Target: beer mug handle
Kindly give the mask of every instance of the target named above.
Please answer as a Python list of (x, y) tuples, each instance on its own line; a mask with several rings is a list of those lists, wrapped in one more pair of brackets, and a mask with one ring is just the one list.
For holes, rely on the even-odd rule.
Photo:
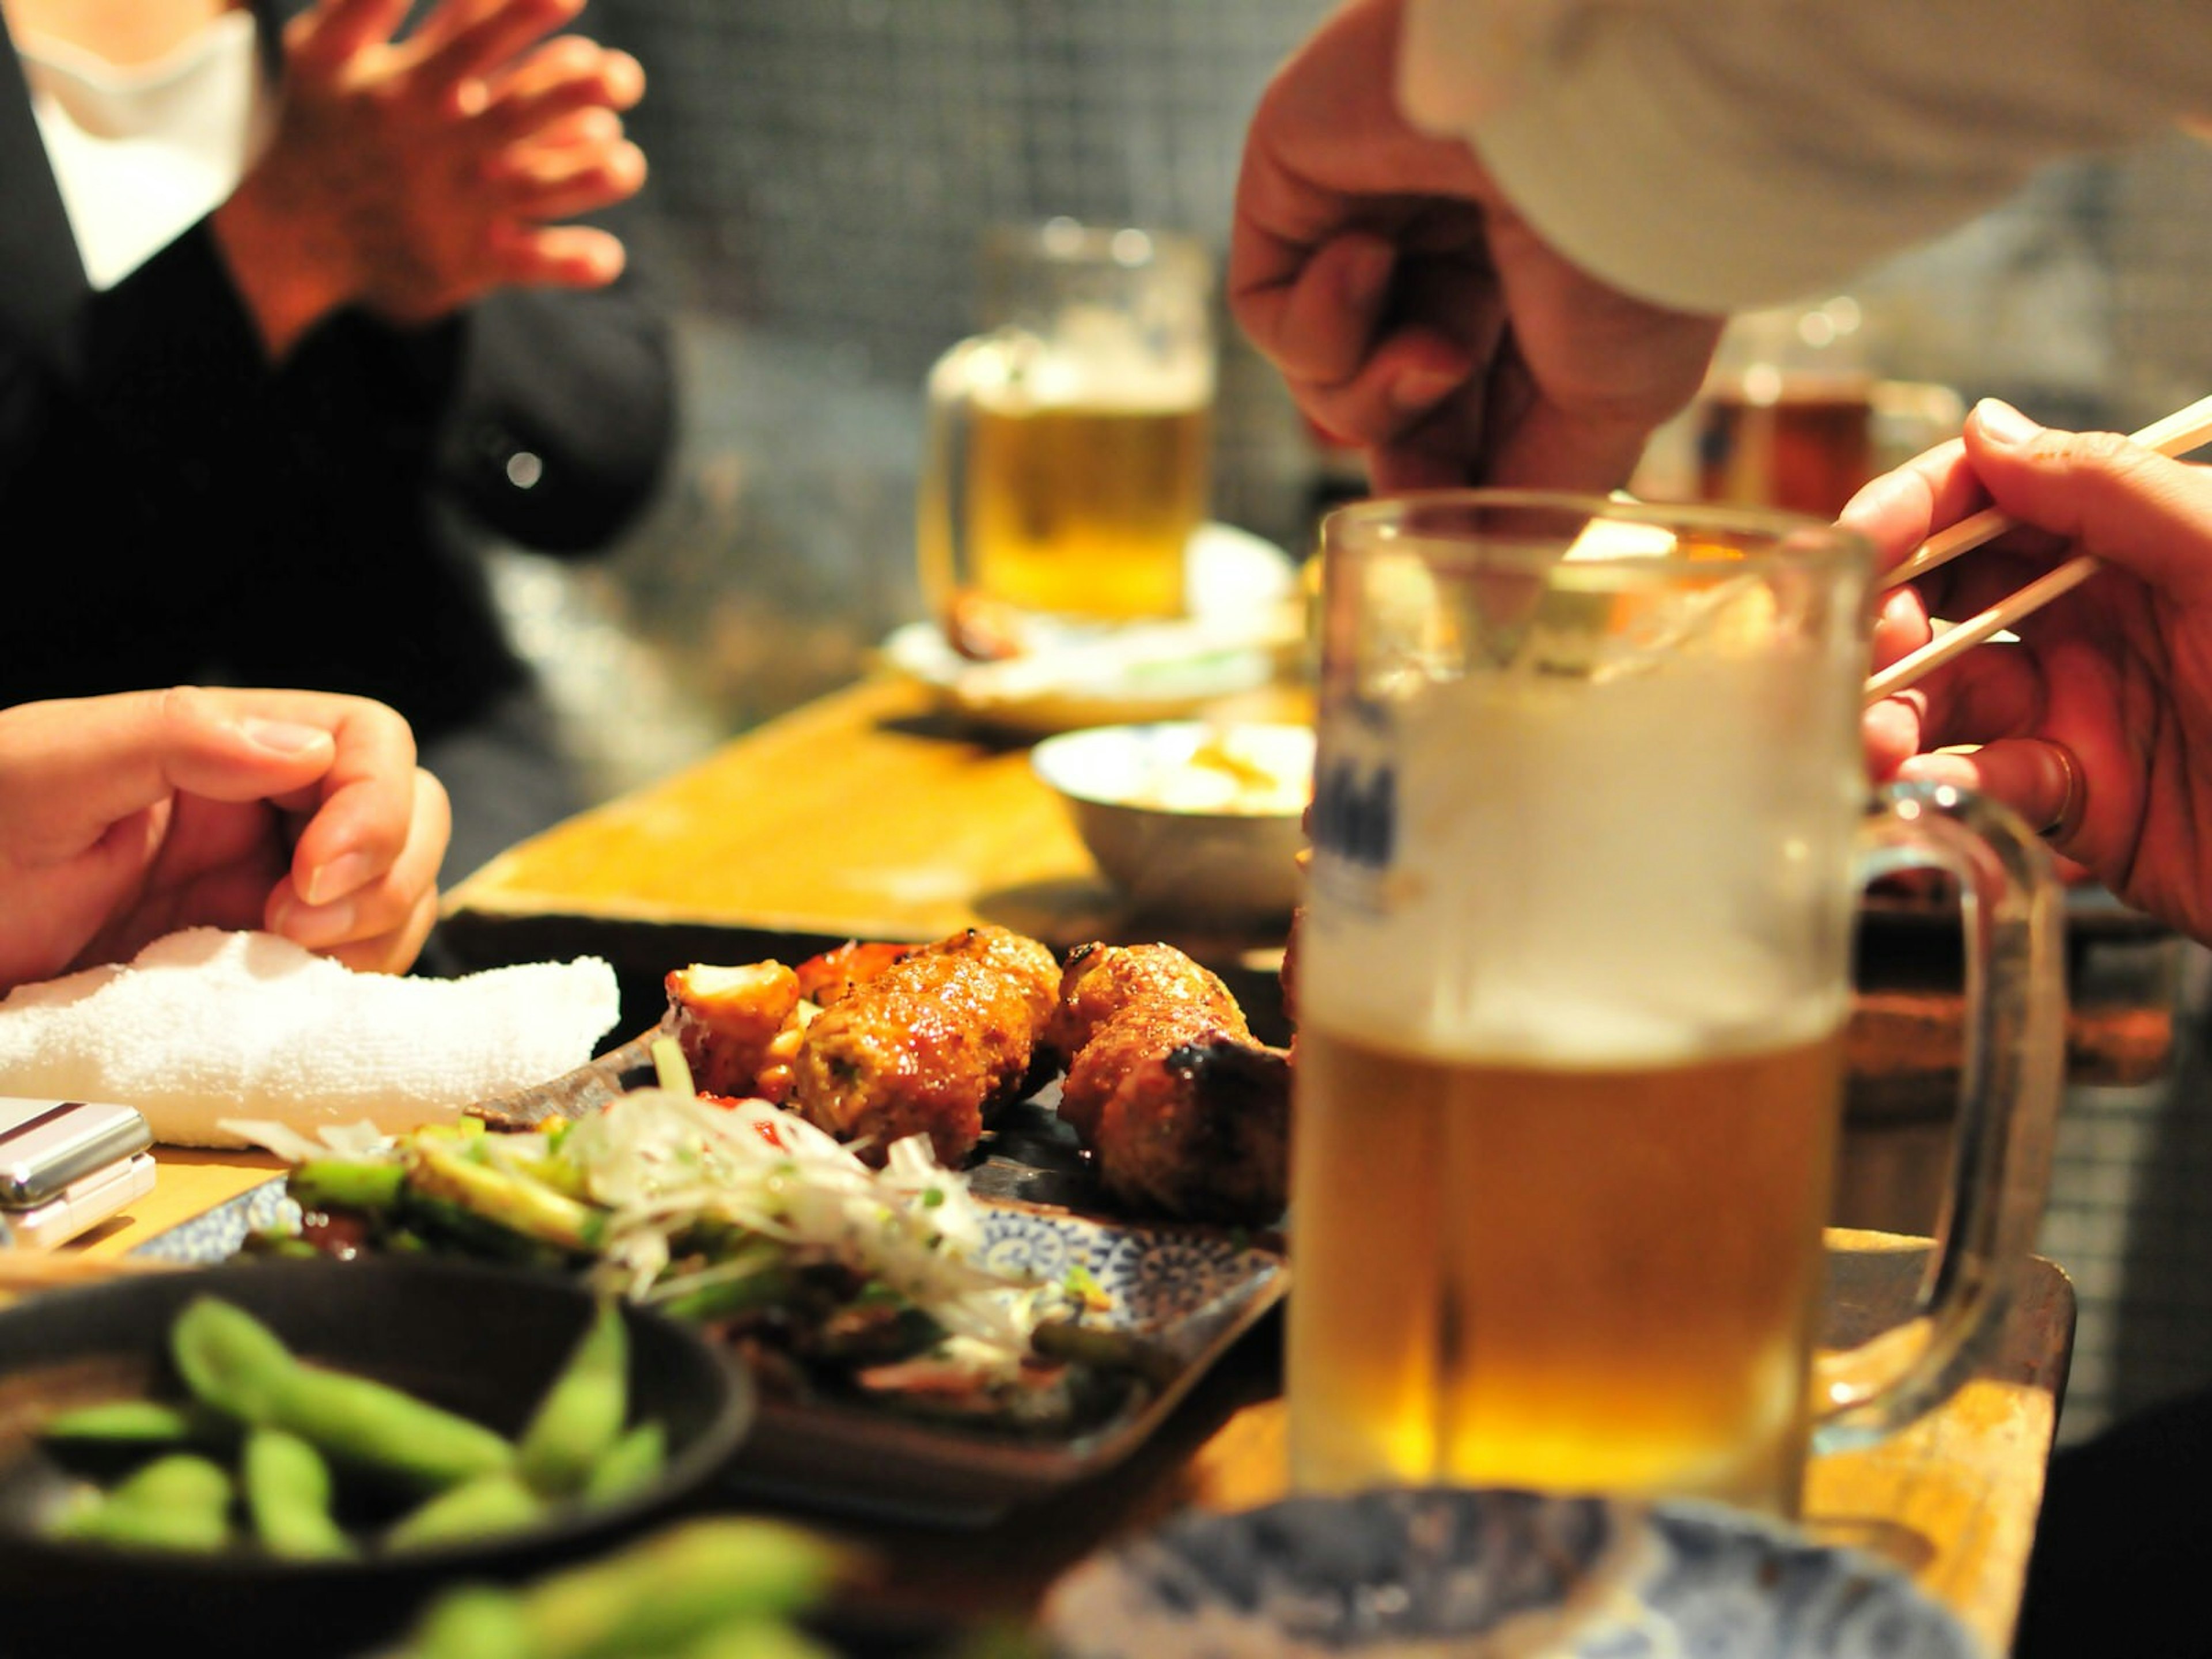
[(917, 504), (917, 565), (921, 593), (930, 615), (950, 629), (956, 598), (976, 584), (976, 569), (966, 538), (969, 452), (972, 406), (978, 387), (993, 380), (1002, 384), (1022, 374), (1042, 345), (1033, 335), (1012, 328), (966, 339), (951, 347), (933, 365), (927, 379), (926, 429)]
[(2045, 1203), (2063, 1080), (2064, 988), (2062, 893), (2045, 846), (2003, 806), (1951, 786), (1898, 783), (1879, 791), (1862, 834), (1859, 874), (1864, 882), (1909, 869), (1940, 868), (1957, 879), (1965, 939), (1966, 1040), (1949, 1182), (1936, 1242), (1911, 1318), (1855, 1348), (1820, 1355), (1814, 1368), (1814, 1449), (1826, 1452), (1878, 1440), (1941, 1404), (1966, 1380), (2000, 1334), (2015, 1279), (2033, 1247)]

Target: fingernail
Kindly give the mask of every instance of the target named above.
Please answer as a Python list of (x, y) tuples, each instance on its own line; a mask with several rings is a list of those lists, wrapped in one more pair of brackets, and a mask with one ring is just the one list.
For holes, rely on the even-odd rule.
[(1983, 437), (2000, 446), (2017, 446), (2032, 441), (2042, 429), (2010, 404), (1994, 398), (1979, 400), (1973, 411), (1974, 422)]
[(331, 904), (316, 905), (280, 901), (274, 921), (276, 932), (296, 943), (311, 949), (340, 943), (351, 937), (356, 924), (356, 906), (349, 900), (341, 900)]
[(313, 869), (308, 875), (304, 897), (309, 906), (321, 905), (353, 892), (367, 882), (374, 872), (369, 860), (362, 854), (350, 852)]
[(240, 729), (249, 740), (267, 750), (289, 756), (296, 755), (331, 741), (330, 735), (324, 728), (301, 723), (267, 719), (250, 718), (240, 721)]

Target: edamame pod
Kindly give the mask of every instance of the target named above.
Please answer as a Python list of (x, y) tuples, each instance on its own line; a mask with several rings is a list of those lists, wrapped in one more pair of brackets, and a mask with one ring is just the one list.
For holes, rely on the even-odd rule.
[(258, 1320), (233, 1305), (204, 1297), (189, 1305), (173, 1328), (172, 1348), (181, 1374), (198, 1397), (252, 1426), (287, 1429), (332, 1458), (395, 1474), (420, 1487), (435, 1490), (514, 1467), (514, 1446), (489, 1428), (370, 1379), (302, 1364)]
[(518, 1598), (513, 1592), (485, 1586), (463, 1586), (441, 1597), (426, 1613), (407, 1652), (410, 1659), (537, 1659), (531, 1648), (529, 1632)]
[(624, 1316), (618, 1301), (603, 1297), (589, 1326), (539, 1404), (519, 1441), (519, 1466), (525, 1479), (538, 1492), (565, 1496), (580, 1489), (621, 1435), (628, 1410), (629, 1342)]
[(582, 1498), (587, 1504), (604, 1504), (616, 1502), (649, 1486), (665, 1468), (666, 1437), (662, 1425), (654, 1419), (635, 1425), (608, 1448), (592, 1467), (582, 1487)]
[(174, 1363), (191, 1393), (203, 1402), (242, 1422), (253, 1425), (267, 1420), (276, 1391), (297, 1367), (297, 1362), (278, 1338), (245, 1310), (212, 1297), (202, 1297), (189, 1304), (173, 1325), (170, 1346)]
[(112, 1500), (178, 1510), (224, 1510), (233, 1496), (233, 1481), (226, 1471), (210, 1459), (192, 1454), (176, 1453), (155, 1459), (117, 1485), (109, 1494)]
[(361, 1467), (387, 1471), (419, 1487), (434, 1491), (514, 1468), (514, 1449), (511, 1443), (482, 1425), (368, 1378), (295, 1363), (290, 1375), (274, 1389), (265, 1425), (286, 1429), (308, 1441), (326, 1455)]
[(129, 1547), (195, 1551), (221, 1550), (229, 1540), (228, 1512), (233, 1489), (229, 1475), (206, 1457), (179, 1453), (155, 1459), (102, 1496), (96, 1496), (64, 1515), (52, 1529), (55, 1535)]
[(261, 1546), (275, 1555), (300, 1559), (339, 1559), (354, 1553), (352, 1545), (332, 1516), (333, 1484), (328, 1466), (312, 1444), (281, 1429), (252, 1430), (245, 1441), (241, 1462), (241, 1483), (247, 1511)]
[(150, 1400), (121, 1400), (89, 1405), (58, 1413), (42, 1425), (38, 1432), (44, 1440), (100, 1442), (148, 1447), (179, 1444), (191, 1438), (201, 1425), (183, 1407)]
[(717, 1626), (678, 1650), (679, 1659), (834, 1659), (833, 1651), (788, 1624), (771, 1620), (747, 1620)]
[(467, 1480), (434, 1496), (398, 1522), (384, 1535), (388, 1549), (408, 1550), (448, 1543), (473, 1541), (526, 1528), (538, 1522), (545, 1513), (544, 1501), (527, 1485), (509, 1471)]
[(230, 1542), (230, 1528), (223, 1511), (186, 1509), (170, 1510), (148, 1504), (118, 1502), (112, 1495), (95, 1498), (63, 1517), (51, 1530), (53, 1536), (124, 1548), (214, 1553), (224, 1549)]
[(770, 1521), (732, 1517), (693, 1521), (607, 1560), (575, 1568), (524, 1593), (524, 1609), (538, 1659), (611, 1659), (677, 1646), (729, 1620), (781, 1617), (815, 1602), (836, 1576), (840, 1558), (830, 1544), (801, 1529)]

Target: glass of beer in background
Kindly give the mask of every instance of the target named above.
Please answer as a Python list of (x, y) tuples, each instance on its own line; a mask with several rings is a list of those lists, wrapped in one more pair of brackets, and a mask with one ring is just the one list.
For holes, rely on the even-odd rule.
[[(1953, 1389), (1997, 1325), (2007, 1285), (2034, 1237), (2060, 1082), (2059, 916), (2047, 853), (2008, 811), (1960, 791), (1899, 784), (1868, 797), (1857, 723), (1869, 658), (1869, 548), (1826, 524), (1784, 514), (1471, 490), (1357, 503), (1324, 520), (1321, 708), (1308, 901), (1298, 940), (1288, 1387), (1293, 1482), (1309, 1492), (1425, 1482), (1715, 1498), (1778, 1515), (1794, 1514), (1809, 1442), (1887, 1432)], [(1959, 1188), (1919, 1320), (1865, 1350), (1826, 1357), (1812, 1389), (1859, 886), (1891, 869), (1947, 868), (1968, 896), (1978, 1051), (1967, 1058)]]
[(1089, 227), (1060, 218), (1040, 227), (994, 232), (984, 248), (984, 334), (956, 345), (933, 369), (918, 526), (924, 592), (940, 617), (963, 593), (1049, 616), (1116, 622), (1178, 617), (1185, 608), (1185, 551), (1209, 504), (1216, 361), (1211, 264), (1196, 241), (1157, 230)]
[(1716, 354), (1712, 373), (1698, 401), (1697, 452), (1699, 498), (1708, 501), (1773, 507), (1832, 519), (1875, 471), (1874, 378), (1859, 352), (1859, 307), (1846, 295), (1811, 307), (1750, 313), (1732, 320)]

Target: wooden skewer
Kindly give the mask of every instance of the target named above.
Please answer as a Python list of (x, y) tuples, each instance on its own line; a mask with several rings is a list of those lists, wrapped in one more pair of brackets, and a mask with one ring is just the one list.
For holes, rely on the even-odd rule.
[[(1869, 705), (1905, 689), (1929, 672), (2086, 581), (2101, 565), (2093, 555), (2081, 555), (2057, 567), (1972, 618), (1951, 629), (1868, 679), (1863, 699)], [(1882, 579), (1884, 586), (1896, 586), (1988, 542), (2013, 526), (2014, 520), (1992, 506), (1933, 537)], [(2131, 434), (2131, 441), (2170, 456), (2183, 455), (2212, 441), (2212, 397), (2205, 398)]]

